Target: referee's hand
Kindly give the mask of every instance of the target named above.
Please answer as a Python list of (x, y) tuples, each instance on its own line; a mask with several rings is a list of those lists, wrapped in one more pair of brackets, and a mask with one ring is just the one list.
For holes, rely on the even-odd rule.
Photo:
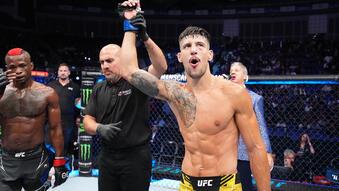
[(97, 129), (96, 130), (97, 134), (98, 134), (104, 139), (108, 141), (109, 141), (115, 138), (121, 130), (120, 125), (121, 127), (122, 122), (120, 121), (116, 123), (106, 124), (105, 125), (103, 124), (98, 125)]

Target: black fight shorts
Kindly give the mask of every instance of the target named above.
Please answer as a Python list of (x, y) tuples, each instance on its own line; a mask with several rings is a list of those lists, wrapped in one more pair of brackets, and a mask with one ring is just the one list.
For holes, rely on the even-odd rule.
[(1, 191), (6, 191), (17, 190), (23, 188), (28, 191), (44, 191), (48, 189), (49, 185), (47, 182), (48, 174), (50, 169), (50, 165), (48, 156), (48, 152), (44, 146), (42, 145), (30, 150), (17, 152), (3, 150), (0, 156), (0, 185)]

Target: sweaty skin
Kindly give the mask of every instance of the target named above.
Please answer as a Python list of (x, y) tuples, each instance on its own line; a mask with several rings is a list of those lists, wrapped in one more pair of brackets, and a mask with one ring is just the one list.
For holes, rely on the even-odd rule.
[(135, 42), (135, 34), (131, 32), (125, 32), (124, 38), (121, 51), (121, 73), (125, 79), (145, 93), (168, 102), (178, 121), (178, 124), (185, 143), (185, 154), (182, 166), (182, 171), (186, 174), (199, 177), (220, 176), (231, 174), (236, 172), (237, 162), (238, 140), (240, 131), (247, 148), (251, 162), (251, 168), (258, 185), (258, 190), (270, 190), (270, 180), (266, 149), (261, 137), (255, 115), (253, 109), (251, 99), (245, 88), (231, 82), (212, 76), (209, 70), (209, 62), (213, 57), (213, 53), (209, 48), (209, 44), (205, 38), (199, 35), (191, 35), (183, 38), (180, 43), (180, 53), (178, 53), (178, 60), (183, 63), (186, 72), (187, 84), (177, 82), (160, 80), (144, 71), (138, 69)]
[(63, 138), (60, 117), (60, 111), (57, 94), (53, 89), (42, 84), (32, 80), (31, 73), (33, 66), (28, 53), (22, 53), (24, 54), (13, 56), (6, 56), (5, 58), (7, 70), (16, 75), (16, 78), (8, 85), (0, 102), (0, 119), (2, 126), (2, 148), (11, 151), (23, 151), (31, 149), (43, 144), (44, 140), (44, 125), (47, 116), (51, 128), (49, 132), (51, 137), (52, 144), (56, 152), (56, 157), (63, 156)]

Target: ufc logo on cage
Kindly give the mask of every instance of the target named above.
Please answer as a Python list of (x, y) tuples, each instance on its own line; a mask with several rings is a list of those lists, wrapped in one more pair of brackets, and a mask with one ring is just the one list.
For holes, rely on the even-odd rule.
[(206, 185), (210, 187), (211, 185), (212, 187), (212, 181), (214, 180), (198, 180), (197, 186), (200, 187), (205, 187)]

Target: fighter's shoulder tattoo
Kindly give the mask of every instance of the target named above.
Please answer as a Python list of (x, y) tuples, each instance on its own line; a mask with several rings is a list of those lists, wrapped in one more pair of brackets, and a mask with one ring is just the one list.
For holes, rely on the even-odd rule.
[(156, 81), (157, 80), (155, 76), (153, 76), (145, 71), (139, 70), (141, 71), (134, 72), (131, 76), (131, 84), (139, 89), (146, 94), (153, 97), (158, 95), (159, 94), (159, 90), (157, 86)]
[(177, 110), (181, 119), (184, 124), (184, 126), (188, 128), (194, 123), (196, 114), (196, 102), (197, 104), (196, 98), (193, 93), (189, 91), (177, 82), (169, 81), (164, 81), (165, 88), (166, 88), (169, 93), (170, 97), (170, 99), (174, 104), (177, 108)]
[[(196, 110), (196, 98), (193, 93), (188, 91), (187, 89), (182, 86), (177, 82), (173, 81), (168, 81), (160, 80), (147, 72), (142, 70), (138, 70), (131, 75), (130, 83), (144, 93), (150, 96), (154, 97), (156, 96), (161, 99), (165, 100), (174, 104), (177, 109), (179, 116), (184, 124), (185, 127), (190, 127), (195, 120)], [(160, 90), (159, 89), (160, 85), (165, 88), (165, 92), (163, 92), (163, 95), (159, 95)]]

